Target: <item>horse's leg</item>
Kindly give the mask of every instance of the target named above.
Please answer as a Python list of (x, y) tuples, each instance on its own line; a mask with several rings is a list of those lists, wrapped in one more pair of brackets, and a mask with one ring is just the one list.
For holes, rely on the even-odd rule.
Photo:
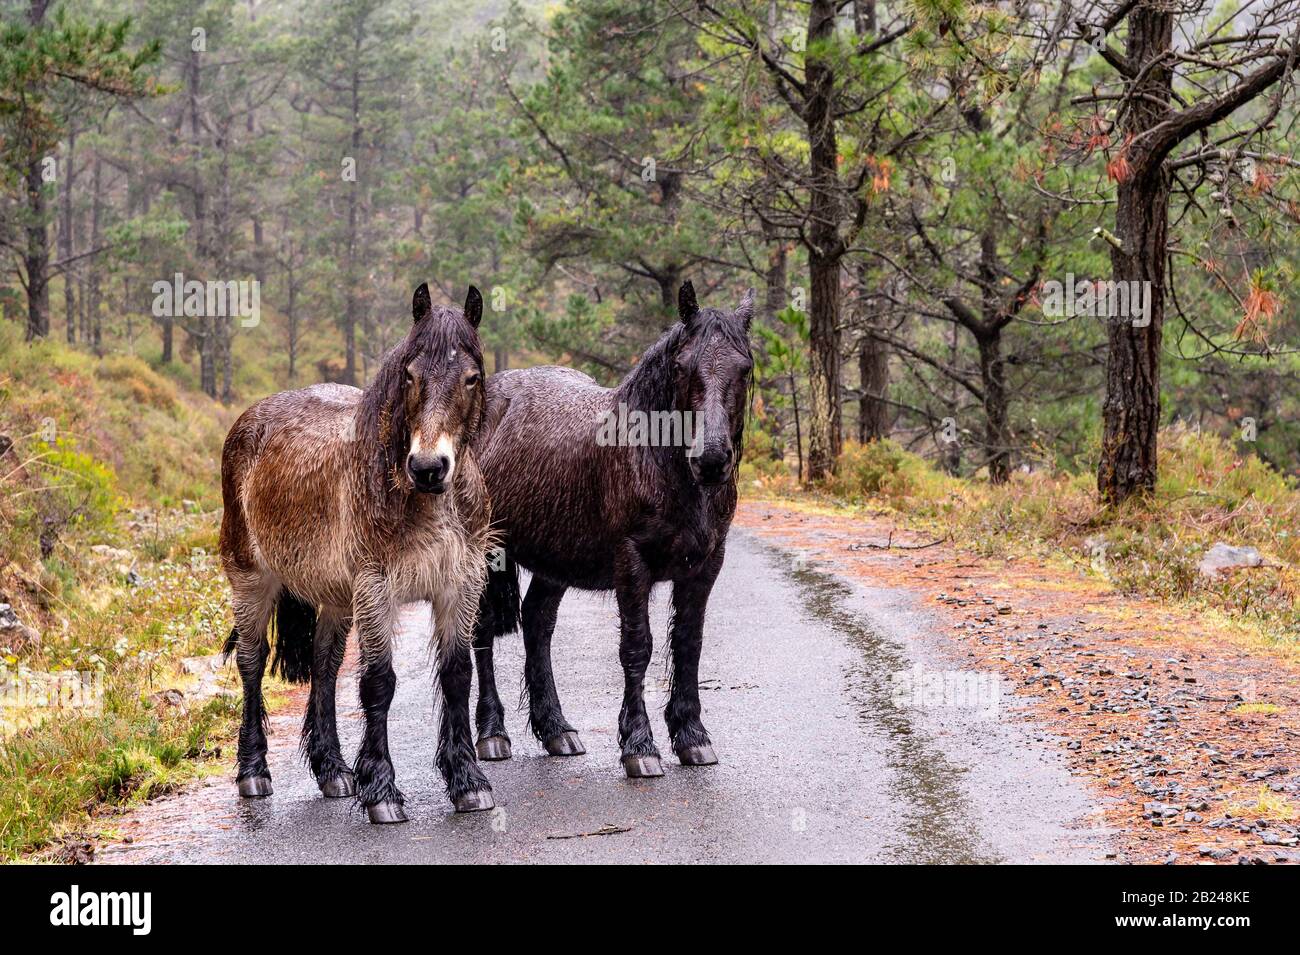
[(663, 776), (659, 752), (655, 744), (643, 697), (644, 677), (652, 655), (653, 639), (648, 616), (649, 599), (652, 583), (648, 570), (633, 545), (627, 544), (615, 564), (615, 587), (620, 617), (620, 641), (619, 656), (625, 675), (625, 693), (619, 719), (619, 740), (622, 750), (622, 762), (628, 778)]
[(266, 715), (261, 687), (265, 666), (270, 650), (267, 638), (267, 627), (275, 605), (276, 587), (259, 573), (251, 572), (240, 577), (231, 576), (236, 634), (236, 661), (243, 688), (243, 709), (237, 749), (237, 788), (240, 796), (252, 798), (272, 795), (271, 777), (267, 763)]
[(711, 765), (718, 761), (701, 719), (701, 707), (698, 684), (698, 666), (703, 640), (703, 625), (708, 598), (723, 561), (723, 549), (719, 549), (693, 576), (675, 581), (672, 594), (673, 614), (670, 632), (670, 647), (672, 658), (672, 671), (670, 696), (664, 714), (673, 750), (683, 765)]
[(476, 623), (473, 642), (474, 659), (478, 677), (478, 692), (475, 717), (478, 734), (476, 749), (478, 759), (492, 761), (509, 759), (511, 755), (511, 742), (504, 724), (504, 708), (497, 691), (494, 668), (494, 639), (481, 619)]
[(551, 642), (559, 607), (567, 587), (534, 575), (522, 605), (522, 628), (526, 655), (525, 677), (529, 699), (531, 728), (534, 734), (552, 756), (582, 755), (585, 749), (576, 731), (563, 716), (554, 681), (550, 654)]
[(337, 676), (343, 661), (351, 618), (349, 614), (333, 612), (326, 609), (319, 618), (313, 653), (310, 695), (303, 731), (303, 750), (323, 794), (331, 799), (354, 796), (356, 792), (354, 776), (342, 755), (337, 729), (335, 700)]
[(435, 600), (436, 639), (438, 647), (438, 675), (442, 699), (439, 741), (435, 761), (457, 813), (494, 809), (490, 783), (478, 765), (471, 730), (469, 710), (470, 689), (473, 670), (470, 648), (460, 633), (458, 606), (454, 601), (446, 605)]
[(362, 742), (354, 767), (358, 799), (365, 808), (371, 823), (401, 823), (407, 819), (402, 807), (404, 798), (395, 783), (395, 772), (389, 755), (387, 720), (397, 681), (392, 664), (392, 644), (398, 608), (393, 600), (386, 580), (378, 572), (367, 572), (358, 576), (354, 591), (354, 618), (358, 632), (360, 655), (359, 695), (364, 717)]

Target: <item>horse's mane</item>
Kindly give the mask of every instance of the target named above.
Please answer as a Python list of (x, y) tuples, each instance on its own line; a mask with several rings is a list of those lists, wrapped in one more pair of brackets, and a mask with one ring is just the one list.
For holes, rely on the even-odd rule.
[[(745, 323), (729, 313), (715, 308), (700, 308), (692, 320), (690, 329), (682, 322), (675, 323), (649, 348), (616, 389), (616, 401), (625, 401), (629, 409), (655, 411), (672, 409), (674, 400), (673, 386), (675, 358), (685, 340), (695, 335), (706, 341), (716, 332), (729, 344), (752, 360), (752, 353)], [(743, 447), (744, 430), (749, 416), (750, 398), (753, 386), (752, 364), (746, 384), (746, 409), (739, 430), (732, 436), (737, 448)], [(663, 464), (672, 456), (674, 448), (650, 448)], [(696, 350), (693, 360), (697, 360), (701, 350)]]
[[(399, 476), (410, 446), (410, 425), (406, 418), (405, 375), (407, 366), (418, 361), (420, 369), (444, 361), (453, 349), (470, 354), (482, 376), (483, 364), (481, 344), (475, 331), (459, 309), (434, 305), (430, 315), (416, 322), (403, 340), (385, 355), (373, 380), (365, 389), (357, 411), (356, 438), (366, 465), (366, 486), (371, 499), (378, 503), (387, 503), (402, 487)], [(482, 425), (483, 407), (480, 402), (479, 413), (466, 430), (467, 445)]]

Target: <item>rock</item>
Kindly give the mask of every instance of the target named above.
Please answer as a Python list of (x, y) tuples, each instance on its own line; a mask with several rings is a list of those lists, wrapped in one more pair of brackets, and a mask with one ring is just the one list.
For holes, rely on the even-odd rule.
[(1289, 837), (1279, 834), (1271, 832), (1265, 832), (1261, 836), (1263, 844), (1272, 846), (1295, 847), (1299, 841), (1294, 837)]
[(0, 603), (0, 643), (15, 648), (40, 642), (41, 634), (36, 630), (22, 623), (9, 603)]
[(148, 698), (160, 709), (169, 708), (180, 707), (184, 705), (184, 694), (178, 689), (171, 688), (151, 694)]
[(200, 675), (219, 672), (223, 669), (225, 661), (225, 654), (220, 653), (212, 655), (199, 657), (183, 657), (180, 664), (182, 672), (191, 675)]
[(1198, 852), (1203, 856), (1207, 856), (1218, 861), (1226, 860), (1236, 854), (1234, 847), (1203, 845), (1198, 847)]
[(1242, 567), (1261, 567), (1264, 559), (1254, 547), (1235, 547), (1222, 542), (1216, 542), (1198, 564), (1198, 571), (1204, 577), (1213, 579), (1222, 571)]
[(90, 551), (96, 555), (118, 563), (133, 564), (135, 559), (133, 554), (128, 550), (117, 548), (102, 544), (91, 546)]
[(1148, 816), (1155, 818), (1171, 818), (1179, 814), (1179, 810), (1176, 806), (1163, 803), (1156, 801), (1144, 803), (1143, 809)]

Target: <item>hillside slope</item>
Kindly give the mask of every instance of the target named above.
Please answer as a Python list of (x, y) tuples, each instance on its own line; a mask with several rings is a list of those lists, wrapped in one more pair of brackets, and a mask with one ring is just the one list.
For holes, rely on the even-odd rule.
[(131, 356), (96, 357), (54, 341), (24, 344), (18, 324), (0, 320), (0, 605), (0, 735), (0, 859), (55, 843), (74, 859), (101, 806), (139, 799), (193, 775), (217, 752), (236, 714), (236, 699), (205, 659), (216, 653), (229, 626), (227, 601), (215, 560), (221, 441), (237, 410), (224, 408)]

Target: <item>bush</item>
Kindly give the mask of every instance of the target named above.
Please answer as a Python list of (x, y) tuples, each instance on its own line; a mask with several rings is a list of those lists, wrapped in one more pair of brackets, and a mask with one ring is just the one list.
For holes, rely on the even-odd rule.
[(937, 472), (919, 457), (906, 451), (888, 438), (863, 444), (847, 442), (840, 457), (836, 473), (825, 484), (825, 492), (857, 502), (870, 497), (883, 497), (893, 506), (903, 505), (907, 499), (920, 496), (938, 500), (947, 499), (957, 488), (957, 482)]
[(180, 402), (175, 384), (162, 378), (139, 359), (125, 356), (110, 356), (102, 360), (95, 370), (96, 376), (117, 386), (119, 396), (124, 397), (137, 404), (151, 407), (176, 415), (180, 410)]

